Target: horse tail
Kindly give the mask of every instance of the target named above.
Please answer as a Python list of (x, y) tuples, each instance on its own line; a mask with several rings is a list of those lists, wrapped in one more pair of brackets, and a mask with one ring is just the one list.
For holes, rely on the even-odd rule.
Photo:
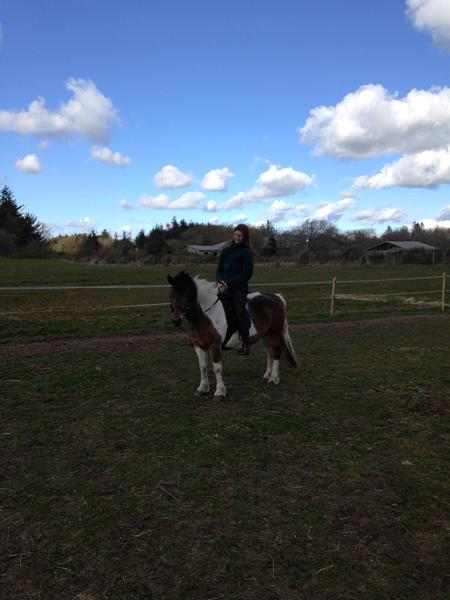
[[(285, 317), (284, 321), (282, 334), (281, 341), (281, 351), (289, 366), (294, 368), (298, 366), (296, 354), (290, 337), (287, 319)], [(281, 294), (275, 294), (279, 297), (283, 304), (283, 307), (286, 308), (286, 301)]]

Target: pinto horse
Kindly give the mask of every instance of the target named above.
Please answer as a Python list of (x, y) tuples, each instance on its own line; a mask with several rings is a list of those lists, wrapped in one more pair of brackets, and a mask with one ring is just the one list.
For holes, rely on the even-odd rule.
[[(218, 296), (217, 284), (197, 277), (193, 278), (184, 270), (172, 278), (169, 274), (166, 278), (171, 286), (170, 298), (172, 323), (179, 326), (184, 316), (188, 323), (188, 332), (199, 361), (201, 379), (195, 395), (207, 394), (210, 388), (207, 369), (208, 351), (211, 353), (213, 368), (216, 378), (215, 400), (224, 399), (227, 393), (222, 376), (222, 349), (234, 348), (240, 343), (237, 331), (222, 345), (226, 338), (228, 326), (224, 307)], [(284, 356), (291, 367), (297, 367), (296, 355), (290, 339), (285, 309), (286, 303), (281, 294), (261, 293), (257, 292), (247, 295), (247, 309), (251, 320), (250, 337), (250, 345), (262, 340), (266, 348), (267, 356), (267, 367), (263, 377), (268, 383), (279, 384), (280, 380), (279, 357)]]

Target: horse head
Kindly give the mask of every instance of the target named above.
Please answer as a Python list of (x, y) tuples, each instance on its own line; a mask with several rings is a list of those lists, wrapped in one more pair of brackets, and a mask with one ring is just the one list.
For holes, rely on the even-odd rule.
[(197, 302), (197, 288), (191, 276), (183, 270), (174, 277), (167, 275), (167, 282), (171, 285), (170, 300), (171, 317), (173, 325), (180, 326), (183, 316), (187, 316), (189, 319), (189, 314)]

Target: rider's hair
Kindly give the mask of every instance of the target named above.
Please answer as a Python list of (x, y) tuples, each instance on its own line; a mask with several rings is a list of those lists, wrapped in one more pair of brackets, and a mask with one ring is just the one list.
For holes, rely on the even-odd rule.
[(244, 224), (239, 224), (234, 228), (234, 232), (236, 231), (240, 231), (243, 235), (243, 245), (247, 246), (255, 255), (255, 252), (251, 244), (250, 237), (250, 230), (248, 226)]

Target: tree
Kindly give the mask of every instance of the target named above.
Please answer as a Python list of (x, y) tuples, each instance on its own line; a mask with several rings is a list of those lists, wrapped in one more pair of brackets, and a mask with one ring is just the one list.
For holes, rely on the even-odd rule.
[(416, 238), (411, 238), (410, 232), (407, 226), (401, 226), (394, 229), (390, 226), (387, 226), (386, 231), (381, 235), (382, 240), (395, 241), (408, 241)]
[(0, 230), (2, 233), (2, 239), (8, 238), (16, 248), (23, 248), (31, 244), (43, 246), (45, 242), (44, 229), (35, 216), (27, 212), (23, 213), (23, 207), (18, 205), (10, 188), (5, 185), (1, 191), (0, 206)]
[(165, 233), (161, 225), (155, 225), (150, 232), (147, 238), (146, 250), (150, 254), (161, 254), (170, 253), (170, 249), (165, 239)]
[(275, 256), (278, 252), (276, 239), (275, 238), (273, 234), (270, 234), (268, 239), (267, 240), (266, 244), (263, 249), (263, 254), (266, 256)]
[(145, 233), (144, 229), (141, 229), (135, 239), (135, 245), (138, 250), (144, 250), (146, 246), (147, 241), (147, 237)]
[(84, 245), (84, 253), (88, 256), (94, 256), (97, 254), (99, 247), (99, 241), (96, 232), (92, 230), (86, 237)]
[(426, 239), (426, 234), (423, 222), (417, 223), (418, 222), (413, 222), (411, 229), (410, 239), (414, 241), (419, 241), (424, 242)]

